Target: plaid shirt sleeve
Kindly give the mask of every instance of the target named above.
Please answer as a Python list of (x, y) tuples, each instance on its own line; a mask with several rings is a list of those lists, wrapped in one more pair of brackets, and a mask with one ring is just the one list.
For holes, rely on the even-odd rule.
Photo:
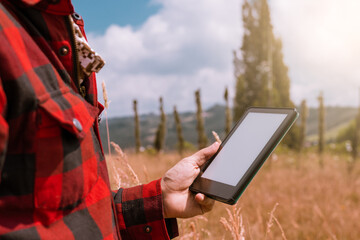
[(163, 219), (163, 207), (161, 191), (160, 180), (156, 180), (147, 184), (125, 189), (120, 189), (116, 194), (114, 192), (115, 206), (120, 232), (123, 239), (169, 239), (178, 236), (178, 232), (176, 219)]
[(6, 97), (2, 86), (1, 79), (0, 77), (0, 185), (1, 183), (1, 174), (5, 159), (6, 150), (8, 135), (8, 125), (5, 119), (4, 118), (6, 107)]

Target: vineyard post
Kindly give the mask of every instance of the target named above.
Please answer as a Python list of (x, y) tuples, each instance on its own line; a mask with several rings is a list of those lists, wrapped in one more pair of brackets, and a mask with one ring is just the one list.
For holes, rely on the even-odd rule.
[(200, 97), (200, 90), (196, 90), (198, 91), (195, 91), (195, 95), (197, 107), (197, 115), (196, 113), (197, 118), (197, 122), (198, 140), (198, 148), (201, 149), (206, 147), (207, 143), (207, 138), (205, 134), (204, 126), (204, 122), (202, 114), (202, 109)]
[(159, 123), (154, 144), (154, 148), (158, 151), (156, 152), (160, 152), (164, 150), (165, 141), (166, 127), (166, 116), (164, 112), (163, 103), (163, 99), (161, 96), (159, 100), (160, 104), (160, 123)]
[(181, 156), (182, 156), (184, 150), (184, 146), (185, 144), (183, 135), (182, 130), (181, 121), (179, 115), (177, 111), (176, 106), (174, 106), (174, 116), (176, 127), (178, 142), (178, 151)]
[(139, 154), (141, 145), (140, 136), (140, 127), (138, 113), (137, 104), (137, 100), (133, 100), (134, 119), (135, 131), (135, 150), (137, 154), (138, 152)]
[[(301, 105), (300, 120), (301, 118), (300, 127), (299, 145), (298, 148), (299, 154), (299, 158), (302, 154), (302, 152), (304, 148), (306, 136), (307, 126), (308, 110), (306, 102), (306, 100), (302, 100)], [(298, 168), (300, 164), (299, 160), (298, 158), (297, 165)]]
[(319, 114), (318, 139), (318, 143), (319, 161), (320, 167), (323, 167), (323, 155), (325, 144), (325, 114), (324, 101), (323, 94), (321, 91), (320, 94), (318, 98), (319, 104)]
[(231, 129), (232, 118), (230, 109), (229, 102), (228, 89), (226, 86), (225, 90), (224, 97), (226, 103), (225, 116), (226, 117), (225, 124), (225, 131), (226, 135), (229, 134), (229, 133)]

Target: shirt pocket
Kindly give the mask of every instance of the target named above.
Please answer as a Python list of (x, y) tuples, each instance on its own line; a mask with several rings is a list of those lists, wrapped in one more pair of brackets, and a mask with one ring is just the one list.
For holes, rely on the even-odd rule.
[(39, 100), (39, 106), (37, 112), (36, 149), (34, 193), (34, 203), (36, 208), (59, 210), (70, 210), (79, 205), (91, 190), (97, 181), (98, 177), (98, 153), (94, 149), (95, 136), (92, 128), (95, 120), (98, 114), (98, 108), (91, 105), (70, 89), (66, 89), (63, 91), (59, 90), (48, 95)]

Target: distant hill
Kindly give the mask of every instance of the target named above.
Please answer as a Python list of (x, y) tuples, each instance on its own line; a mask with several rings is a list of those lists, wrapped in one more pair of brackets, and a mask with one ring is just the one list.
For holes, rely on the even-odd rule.
[[(357, 112), (357, 108), (351, 107), (326, 107), (325, 112), (325, 116), (326, 132), (325, 137), (328, 142), (335, 139), (339, 130), (347, 126), (350, 122), (352, 120), (356, 117)], [(308, 125), (307, 134), (309, 140), (313, 140), (317, 138), (318, 130), (318, 113), (317, 109), (311, 108), (309, 111)]]
[[(135, 143), (134, 136), (134, 121), (132, 115), (131, 117), (111, 118), (109, 121), (110, 139), (118, 144), (123, 148), (133, 148)], [(326, 107), (326, 137), (328, 140), (335, 137), (339, 129), (344, 127), (353, 119), (354, 119), (357, 112), (357, 108), (345, 107)], [(220, 105), (216, 105), (204, 111), (204, 116), (205, 128), (209, 141), (214, 141), (211, 131), (216, 131), (222, 139), (225, 135), (224, 131), (225, 125), (225, 106)], [(140, 124), (141, 140), (142, 146), (153, 145), (156, 130), (160, 119), (159, 115), (151, 114), (146, 114), (139, 116)], [(179, 113), (182, 122), (183, 132), (185, 140), (197, 146), (196, 115), (192, 112), (186, 112), (182, 113)], [(172, 114), (167, 114), (167, 121), (166, 149), (174, 149), (177, 141), (175, 122)], [(307, 136), (311, 139), (315, 139), (318, 131), (318, 111), (314, 108), (310, 108), (307, 126)], [(100, 125), (100, 133), (104, 146), (107, 146), (106, 129), (104, 118)], [(106, 152), (106, 147), (103, 148)]]

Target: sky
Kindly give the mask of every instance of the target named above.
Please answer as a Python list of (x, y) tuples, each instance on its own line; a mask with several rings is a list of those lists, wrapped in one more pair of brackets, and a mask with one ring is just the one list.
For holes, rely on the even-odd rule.
[[(75, 10), (85, 19), (85, 28), (90, 45), (105, 59), (106, 65), (98, 75), (99, 98), (102, 102), (101, 82), (105, 81), (110, 101), (108, 115), (112, 117), (133, 115), (132, 101), (137, 98), (139, 113), (158, 113), (160, 96), (164, 97), (164, 107), (166, 112), (171, 113), (175, 104), (180, 112), (196, 110), (194, 92), (201, 88), (201, 98), (204, 110), (216, 104), (224, 104), (223, 96), (225, 87), (229, 87), (230, 97), (234, 97), (235, 82), (233, 64), (233, 51), (240, 49), (243, 31), (241, 19), (241, 10), (242, 0), (123, 0), (86, 1), (73, 0)], [(304, 98), (310, 106), (316, 107), (318, 94), (323, 91), (326, 106), (355, 106), (359, 105), (360, 71), (360, 0), (269, 0), (272, 21), (275, 35), (283, 41), (284, 60), (289, 69), (289, 74), (291, 81), (291, 98), (298, 106)]]

